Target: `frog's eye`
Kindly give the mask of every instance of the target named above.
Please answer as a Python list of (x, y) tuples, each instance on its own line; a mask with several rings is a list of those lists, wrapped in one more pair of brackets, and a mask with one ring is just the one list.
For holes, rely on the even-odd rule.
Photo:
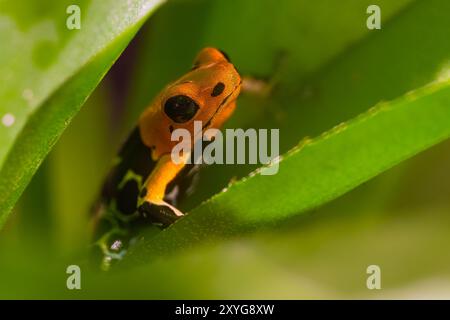
[(190, 97), (183, 95), (178, 95), (170, 97), (165, 103), (164, 106), (164, 111), (168, 117), (172, 119), (175, 123), (183, 123), (188, 121), (194, 117), (197, 112), (199, 108), (198, 104), (192, 99)]

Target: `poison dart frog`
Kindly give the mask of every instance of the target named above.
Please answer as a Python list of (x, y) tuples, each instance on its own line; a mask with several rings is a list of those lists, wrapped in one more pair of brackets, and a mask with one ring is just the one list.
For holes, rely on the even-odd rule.
[[(136, 126), (120, 150), (113, 167), (107, 176), (94, 212), (94, 221), (99, 245), (107, 259), (119, 258), (123, 252), (124, 240), (135, 225), (151, 224), (162, 228), (166, 228), (184, 215), (176, 206), (177, 201), (186, 194), (191, 179), (196, 169), (195, 164), (188, 164), (189, 154), (184, 154), (182, 161), (173, 162), (171, 155), (172, 148), (179, 142), (171, 140), (172, 131), (179, 128), (187, 129), (193, 137), (194, 121), (202, 121), (202, 131), (212, 128), (219, 129), (234, 111), (242, 83), (240, 75), (225, 53), (215, 48), (204, 48), (198, 54), (190, 71), (163, 89), (141, 115)], [(191, 147), (196, 143), (194, 138)]]

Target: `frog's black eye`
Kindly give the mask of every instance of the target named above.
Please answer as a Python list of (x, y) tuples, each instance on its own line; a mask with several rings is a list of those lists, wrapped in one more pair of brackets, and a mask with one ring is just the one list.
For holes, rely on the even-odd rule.
[(194, 117), (197, 112), (199, 108), (198, 104), (192, 99), (190, 97), (183, 95), (177, 95), (172, 97), (171, 97), (165, 102), (164, 107), (164, 111), (168, 117), (172, 119), (175, 123), (183, 123), (188, 121)]

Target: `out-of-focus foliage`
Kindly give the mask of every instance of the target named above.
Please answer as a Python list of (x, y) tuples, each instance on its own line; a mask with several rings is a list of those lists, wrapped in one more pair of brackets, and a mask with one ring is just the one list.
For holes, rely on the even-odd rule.
[[(450, 145), (445, 142), (384, 173), (332, 202), (297, 215), (311, 203), (320, 192), (304, 193), (316, 184), (302, 184), (301, 177), (320, 177), (317, 167), (330, 159), (314, 159), (314, 152), (329, 156), (345, 155), (343, 147), (347, 146), (349, 156), (389, 141), (399, 146), (386, 145), (386, 154), (381, 153), (382, 161), (397, 152), (397, 160), (378, 163), (376, 158), (344, 159), (339, 168), (350, 168), (343, 179), (326, 181), (347, 181), (368, 169), (379, 168), (359, 181), (341, 185), (341, 193), (412, 153), (400, 154), (407, 144), (416, 152), (438, 141), (420, 140), (444, 128), (446, 117), (440, 117), (435, 126), (425, 125), (432, 117), (426, 110), (441, 110), (436, 101), (448, 101), (448, 89), (421, 96), (410, 105), (406, 93), (436, 81), (449, 79), (450, 44), (447, 39), (450, 22), (446, 15), (450, 8), (446, 1), (376, 1), (382, 11), (382, 30), (366, 29), (366, 8), (372, 1), (274, 1), (177, 0), (164, 5), (144, 27), (123, 57), (128, 63), (118, 66), (95, 93), (63, 136), (16, 208), (16, 214), (0, 235), (0, 297), (107, 298), (350, 298), (386, 297), (393, 298), (450, 296), (450, 257), (441, 244), (449, 241), (449, 169)], [(75, 256), (74, 248), (83, 248), (88, 238), (86, 212), (108, 167), (113, 151), (157, 91), (188, 69), (196, 52), (206, 45), (219, 47), (227, 52), (242, 74), (270, 79), (275, 84), (270, 95), (242, 94), (235, 114), (227, 127), (280, 128), (281, 152), (286, 152), (307, 136), (314, 137), (384, 101), (400, 105), (387, 112), (368, 116), (366, 121), (351, 122), (347, 130), (316, 143), (287, 157), (285, 165), (293, 170), (288, 176), (299, 186), (298, 195), (290, 188), (283, 199), (280, 191), (273, 194), (281, 200), (266, 210), (263, 205), (270, 202), (270, 192), (258, 201), (243, 196), (264, 179), (255, 177), (216, 197), (214, 205), (205, 205), (193, 210), (193, 214), (153, 239), (155, 247), (148, 240), (140, 257), (152, 263), (103, 274), (90, 271), (84, 263), (85, 254), (82, 249)], [(215, 222), (216, 213), (226, 222), (225, 215), (207, 210), (219, 206), (246, 222), (258, 209), (263, 219), (280, 204), (289, 204), (289, 219), (259, 228), (253, 234), (234, 232), (239, 228), (222, 230), (235, 236), (231, 240), (212, 243), (205, 232), (199, 241), (180, 242), (178, 236)], [(203, 171), (198, 192), (182, 206), (189, 211), (225, 187), (232, 178), (244, 176), (255, 168), (251, 166), (210, 166)], [(70, 292), (65, 287), (65, 267), (73, 263), (81, 264), (83, 270), (82, 291)], [(366, 287), (366, 267), (377, 263), (382, 269), (382, 291), (369, 291)], [(255, 201), (254, 207), (242, 208), (232, 203), (242, 186), (240, 205)], [(111, 107), (119, 103), (123, 111), (119, 118), (111, 118)], [(391, 110), (396, 116), (395, 128), (389, 129)], [(158, 247), (170, 255), (155, 259)], [(182, 243), (184, 250), (165, 250)], [(89, 123), (96, 123), (95, 129), (88, 130)], [(117, 73), (123, 80), (118, 88)], [(127, 77), (118, 71), (127, 68)], [(380, 141), (372, 140), (380, 132)], [(325, 172), (333, 173), (332, 168), (326, 167)]]
[(0, 80), (2, 84), (0, 88), (0, 115), (13, 119), (11, 124), (0, 126), (0, 228), (4, 223), (11, 209), (43, 159), (89, 95), (153, 9), (161, 2), (157, 0), (137, 0), (128, 2), (106, 1), (82, 1), (78, 3), (81, 14), (80, 30), (70, 30), (66, 26), (66, 20), (70, 16), (66, 12), (72, 1), (20, 1), (2, 0), (0, 4), (0, 38), (3, 44), (0, 53)]

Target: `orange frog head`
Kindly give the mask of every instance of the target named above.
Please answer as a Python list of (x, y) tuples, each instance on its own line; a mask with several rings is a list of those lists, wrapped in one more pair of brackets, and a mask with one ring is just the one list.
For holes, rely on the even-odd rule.
[(139, 120), (139, 128), (144, 144), (152, 149), (152, 156), (154, 160), (159, 159), (162, 155), (170, 153), (178, 141), (170, 141), (173, 130), (180, 128), (187, 129), (194, 137), (194, 121), (202, 121), (202, 131), (211, 128), (219, 129), (232, 113), (236, 105), (236, 99), (240, 93), (241, 81), (240, 75), (224, 53), (214, 48), (204, 48), (196, 57), (192, 70), (166, 87), (143, 113)]

